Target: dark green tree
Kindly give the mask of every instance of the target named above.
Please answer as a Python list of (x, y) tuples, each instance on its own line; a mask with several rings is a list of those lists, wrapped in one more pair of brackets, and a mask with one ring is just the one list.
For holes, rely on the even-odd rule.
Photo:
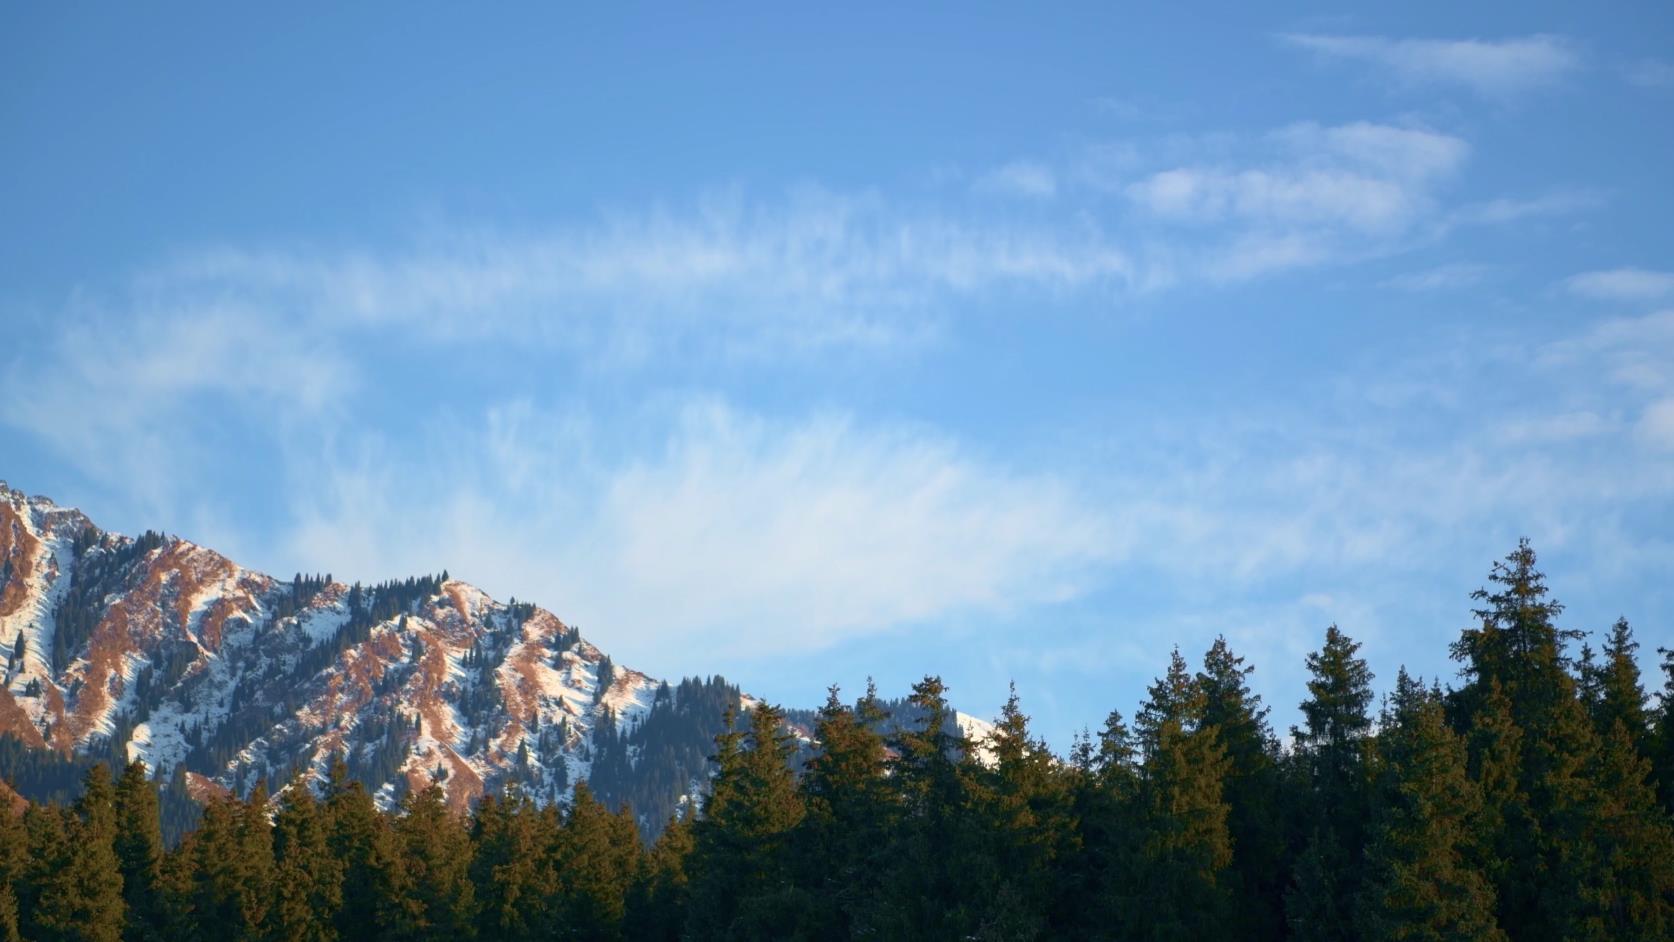
[(341, 860), (331, 852), (328, 824), (305, 775), (299, 772), (282, 792), (274, 819), (273, 842), (275, 865), (275, 892), (269, 914), (270, 938), (275, 942), (336, 942), (337, 921), (342, 901), (343, 866)]
[(1217, 729), (1204, 724), (1204, 693), (1176, 648), (1166, 673), (1150, 687), (1135, 724), (1144, 760), (1137, 794), (1139, 838), (1138, 895), (1145, 903), (1130, 913), (1134, 936), (1150, 939), (1195, 939), (1225, 936), (1231, 932), (1230, 866), (1233, 858), (1223, 789), (1229, 763)]
[(1358, 653), (1360, 645), (1333, 625), (1328, 628), (1322, 649), (1307, 656), (1309, 698), (1300, 704), (1305, 726), (1293, 730), (1306, 810), (1307, 834), (1292, 886), (1286, 898), (1286, 916), (1293, 938), (1312, 940), (1344, 940), (1354, 938), (1354, 902), (1361, 884), (1360, 870), (1368, 813), (1368, 738), (1371, 728), (1372, 673)]
[(148, 779), (144, 762), (135, 761), (126, 766), (115, 787), (116, 835), (114, 847), (122, 874), (126, 916), (123, 938), (127, 942), (161, 942), (167, 935), (168, 925), (160, 883), (163, 848), (159, 804), (156, 785)]
[(1360, 892), (1357, 920), (1365, 941), (1441, 942), (1463, 938), (1491, 942), (1505, 939), (1496, 922), (1492, 883), (1475, 866), (1470, 828), (1481, 807), (1480, 791), (1468, 775), (1464, 743), (1447, 725), (1440, 697), (1409, 678), (1403, 669), (1398, 676), (1391, 709), (1386, 714), (1379, 739), (1365, 875)]
[(1227, 751), (1228, 771), (1223, 790), (1228, 808), (1227, 827), (1234, 849), (1231, 891), (1238, 937), (1253, 940), (1282, 938), (1284, 932), (1283, 897), (1286, 888), (1277, 741), (1267, 720), (1268, 711), (1246, 680), (1255, 669), (1231, 651), (1224, 637), (1218, 637), (1206, 654), (1197, 681), (1204, 700), (1202, 725), (1215, 728)]
[(717, 740), (717, 771), (702, 816), (695, 825), (688, 933), (696, 938), (776, 938), (786, 925), (801, 923), (811, 902), (796, 889), (791, 863), (792, 834), (806, 812), (788, 761), (796, 749), (789, 734), (783, 730), (783, 710), (763, 703), (750, 710), (748, 732), (741, 734), (730, 729)]
[(876, 902), (881, 898), (897, 810), (886, 776), (886, 749), (878, 728), (886, 717), (870, 683), (866, 695), (852, 708), (841, 701), (837, 686), (830, 687), (827, 700), (817, 716), (814, 735), (819, 749), (808, 762), (801, 786), (807, 812), (796, 836), (797, 879), (820, 908), (814, 920), (819, 937), (845, 939), (874, 932), (877, 922)]
[(471, 852), (470, 838), (461, 820), (448, 809), (441, 785), (434, 783), (409, 794), (403, 802), (401, 815), (393, 821), (394, 841), (402, 860), (404, 898), (391, 907), (391, 934), (393, 938), (414, 940), (435, 938), (466, 939), (474, 933), (475, 890), (470, 878)]

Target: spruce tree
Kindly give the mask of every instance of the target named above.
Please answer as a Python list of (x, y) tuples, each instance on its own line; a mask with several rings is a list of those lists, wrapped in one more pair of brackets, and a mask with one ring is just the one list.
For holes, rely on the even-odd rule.
[[(1491, 719), (1483, 715), (1489, 697), (1504, 696), (1511, 722), (1521, 730), (1514, 799), (1509, 803), (1518, 816), (1505, 819), (1509, 831), (1495, 839), (1504, 867), (1496, 874), (1500, 924), (1515, 941), (1575, 938), (1587, 915), (1582, 900), (1602, 876), (1587, 844), (1598, 800), (1589, 775), (1599, 747), (1598, 737), (1569, 672), (1565, 648), (1580, 635), (1555, 624), (1564, 607), (1551, 597), (1531, 546), (1524, 540), (1504, 561), (1493, 564), (1488, 586), (1475, 592), (1477, 625), (1466, 629), (1452, 647), (1453, 657), (1462, 662), (1467, 684), (1453, 695), (1454, 714), (1478, 725)], [(1507, 803), (1489, 793), (1490, 802)]]
[(270, 938), (275, 942), (336, 942), (337, 920), (342, 901), (343, 862), (330, 850), (328, 824), (304, 773), (298, 772), (281, 794), (274, 822), (275, 891), (269, 915)]
[(127, 916), (123, 933), (124, 942), (161, 942), (167, 935), (166, 915), (162, 908), (161, 869), (163, 853), (159, 803), (155, 784), (147, 778), (144, 762), (135, 761), (126, 766), (115, 788), (117, 834), (114, 847), (122, 874)]
[(330, 851), (343, 866), (342, 902), (336, 921), (339, 937), (346, 940), (368, 940), (381, 938), (390, 919), (388, 909), (400, 899), (402, 874), (389, 824), (378, 812), (371, 797), (359, 781), (350, 780), (342, 759), (334, 759), (329, 770), (324, 807)]
[(520, 790), (512, 789), (500, 796), (488, 795), (479, 802), (473, 818), (471, 875), (477, 907), (478, 937), (516, 942), (538, 938), (543, 927), (549, 924), (547, 889), (552, 885), (548, 849), (551, 845), (550, 822), (537, 814), (532, 802)]
[(801, 785), (807, 811), (796, 837), (797, 880), (821, 906), (817, 918), (821, 937), (840, 938), (870, 934), (877, 923), (877, 909), (896, 810), (887, 782), (885, 745), (877, 727), (885, 717), (870, 683), (866, 695), (852, 708), (842, 702), (837, 687), (832, 686), (816, 720), (814, 735), (819, 749), (809, 761)]
[(556, 830), (553, 852), (555, 881), (554, 922), (550, 937), (573, 939), (621, 939), (628, 893), (639, 867), (641, 851), (638, 829), (630, 816), (611, 812), (595, 798), (587, 782), (578, 782), (560, 828)]
[(688, 882), (687, 863), (692, 850), (692, 823), (689, 817), (676, 817), (670, 820), (650, 852), (633, 885), (624, 919), (624, 934), (627, 938), (649, 942), (675, 942), (680, 938), (686, 919)]
[(20, 890), (26, 891), (24, 885), (27, 873), (29, 848), (29, 839), (20, 817), (7, 801), (0, 800), (0, 942), (21, 942)]
[(1231, 932), (1229, 880), (1232, 852), (1223, 787), (1229, 764), (1217, 730), (1204, 724), (1204, 696), (1177, 648), (1172, 653), (1168, 671), (1151, 686), (1135, 722), (1144, 759), (1137, 797), (1139, 821), (1138, 895), (1143, 904), (1127, 914), (1131, 934), (1150, 939), (1196, 939), (1227, 936)]
[(971, 859), (981, 868), (969, 874), (989, 904), (979, 911), (979, 933), (987, 937), (1021, 938), (1063, 932), (1078, 901), (1063, 897), (1055, 872), (1071, 856), (1077, 836), (1072, 817), (1070, 781), (1046, 743), (1032, 735), (1014, 686), (985, 745), (990, 764), (973, 770), (974, 825), (987, 845)]
[(1481, 806), (1480, 791), (1468, 775), (1464, 742), (1447, 726), (1440, 697), (1410, 679), (1403, 669), (1398, 676), (1392, 705), (1377, 741), (1378, 759), (1364, 881), (1361, 886), (1357, 919), (1365, 942), (1396, 940), (1420, 942), (1466, 939), (1494, 942), (1505, 938), (1496, 922), (1492, 883), (1475, 867), (1470, 827)]
[(1649, 729), (1646, 707), (1646, 696), (1642, 685), (1637, 659), (1638, 644), (1626, 619), (1622, 617), (1615, 622), (1607, 639), (1598, 670), (1599, 684), (1598, 706), (1594, 713), (1594, 724), (1601, 737), (1610, 735), (1616, 723), (1621, 723), (1636, 753), (1647, 756), (1650, 750)]
[(1573, 839), (1588, 867), (1576, 888), (1580, 897), (1567, 935), (1571, 938), (1595, 938), (1638, 942), (1674, 938), (1674, 828), (1658, 803), (1649, 781), (1650, 765), (1638, 752), (1625, 724), (1618, 718), (1596, 754), (1589, 775), (1593, 802)]
[(796, 890), (791, 867), (792, 833), (806, 813), (788, 762), (796, 747), (782, 728), (784, 711), (763, 703), (750, 711), (748, 733), (725, 732), (718, 743), (717, 771), (703, 815), (694, 828), (693, 872), (688, 932), (696, 938), (775, 938), (787, 923), (804, 922), (810, 901)]
[(391, 936), (398, 939), (469, 938), (474, 932), (474, 888), (470, 878), (470, 839), (462, 823), (447, 807), (441, 785), (434, 783), (409, 794), (403, 802), (401, 815), (393, 821), (394, 839), (403, 862), (405, 897), (395, 902), (391, 910)]
[(98, 762), (85, 775), (83, 793), (56, 828), (40, 821), (38, 835), (43, 840), (34, 880), (36, 891), (30, 923), (24, 933), (27, 938), (79, 940), (86, 942), (116, 942), (121, 938), (124, 916), (122, 872), (115, 851), (117, 820), (114, 791), (107, 767)]
[(1658, 796), (1665, 811), (1674, 816), (1674, 649), (1659, 648), (1658, 652), (1662, 656), (1661, 669), (1664, 675), (1664, 685), (1660, 694), (1649, 746), (1653, 777)]
[(946, 688), (939, 677), (930, 676), (915, 684), (907, 702), (921, 717), (918, 725), (901, 730), (893, 739), (894, 757), (888, 767), (901, 812), (895, 857), (886, 876), (887, 895), (879, 914), (883, 934), (895, 937), (954, 937), (968, 934), (974, 928), (973, 904), (962, 875), (973, 846), (968, 822), (969, 766), (965, 760), (971, 746), (958, 730), (946, 698)]
[(1247, 939), (1277, 939), (1283, 936), (1284, 840), (1280, 816), (1278, 745), (1267, 720), (1268, 710), (1248, 686), (1247, 677), (1256, 669), (1231, 652), (1224, 637), (1218, 637), (1206, 654), (1197, 681), (1204, 700), (1202, 724), (1216, 729), (1226, 750), (1229, 764), (1225, 785), (1229, 834), (1233, 844), (1234, 906), (1238, 936)]
[(1333, 625), (1328, 628), (1322, 649), (1307, 656), (1309, 698), (1300, 704), (1305, 726), (1292, 730), (1304, 783), (1305, 818), (1309, 823), (1306, 841), (1285, 906), (1292, 937), (1309, 940), (1340, 940), (1353, 938), (1354, 901), (1361, 885), (1360, 863), (1365, 841), (1368, 783), (1367, 759), (1372, 675), (1364, 659), (1357, 656), (1360, 645)]
[(18, 921), (22, 937), (27, 940), (69, 938), (74, 924), (65, 899), (73, 889), (62, 886), (70, 861), (70, 849), (65, 810), (49, 804), (37, 803), (27, 807), (21, 822), (26, 844), (20, 880), (14, 886), (18, 910)]

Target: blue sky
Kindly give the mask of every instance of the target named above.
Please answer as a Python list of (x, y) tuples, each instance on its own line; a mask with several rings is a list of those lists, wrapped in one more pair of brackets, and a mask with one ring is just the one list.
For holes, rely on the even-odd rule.
[(232, 11), (216, 6), (0, 13), (0, 476), (122, 529), (178, 532), (273, 573), (318, 569), (368, 581), (436, 569), (555, 610), (625, 662), (660, 675), (723, 672), (760, 695), (802, 705), (875, 674), (886, 693), (940, 671), (963, 710), (992, 714), (1013, 678), (1041, 729), (1059, 746), (1114, 706), (1130, 712), (1176, 642), (1194, 660), (1219, 632), (1251, 660), (1281, 728), (1295, 721), (1304, 657), (1332, 621), (1362, 640), (1376, 672), (1452, 676), (1445, 653), (1492, 561), (1530, 536), (1574, 627), (1598, 632), (1626, 614), (1649, 650), (1674, 639), (1674, 26), (1667, 5), (1411, 5), (1350, 15), (1242, 4), (1200, 9), (1064, 5), (1054, 16), (970, 5), (835, 11), (497, 8), (493, 15), (427, 6)]

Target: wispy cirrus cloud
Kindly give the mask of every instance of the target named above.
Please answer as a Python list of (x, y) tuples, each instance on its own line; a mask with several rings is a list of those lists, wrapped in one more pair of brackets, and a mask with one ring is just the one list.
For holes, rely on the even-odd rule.
[(1573, 42), (1561, 36), (1535, 35), (1496, 40), (1468, 39), (1396, 39), (1384, 37), (1290, 33), (1279, 36), (1285, 43), (1327, 58), (1357, 61), (1376, 66), (1407, 85), (1456, 85), (1488, 98), (1505, 98), (1555, 84), (1580, 68), (1583, 59)]
[(1674, 272), (1668, 272), (1629, 267), (1589, 271), (1566, 278), (1564, 285), (1571, 293), (1595, 299), (1617, 301), (1639, 301), (1654, 300), (1674, 294)]
[(979, 176), (973, 186), (978, 193), (1024, 197), (1038, 199), (1047, 199), (1056, 195), (1058, 189), (1057, 176), (1053, 169), (1042, 162), (1022, 160), (1011, 162)]
[(1027, 225), (964, 214), (902, 209), (875, 197), (803, 190), (783, 199), (752, 202), (735, 193), (712, 196), (687, 209), (608, 214), (598, 220), (530, 234), (464, 230), (431, 242), (380, 252), (226, 249), (190, 253), (150, 274), (142, 289), (166, 295), (228, 297), (336, 327), (401, 325), (441, 338), (514, 334), (530, 340), (600, 347), (627, 334), (634, 349), (658, 342), (695, 340), (714, 349), (771, 354), (849, 346), (888, 346), (921, 338), (952, 300), (995, 290), (1050, 293), (1125, 286), (1135, 275), (1129, 254), (1094, 225)]
[[(576, 620), (637, 663), (661, 670), (691, 669), (691, 646), (699, 641), (712, 656), (810, 649), (952, 615), (1006, 611), (1074, 597), (1121, 548), (1110, 522), (1071, 481), (986, 461), (933, 429), (865, 423), (835, 412), (773, 421), (713, 399), (696, 399), (640, 417), (660, 429), (654, 447), (622, 455), (596, 423), (513, 403), (468, 426), (433, 425), (434, 466), (418, 475), (378, 447), (333, 463), (299, 503), (285, 549), (300, 559), (328, 561), (338, 572), (426, 571), (450, 564), (453, 573), (504, 594), (532, 595)], [(682, 664), (663, 662), (670, 643), (682, 646)]]

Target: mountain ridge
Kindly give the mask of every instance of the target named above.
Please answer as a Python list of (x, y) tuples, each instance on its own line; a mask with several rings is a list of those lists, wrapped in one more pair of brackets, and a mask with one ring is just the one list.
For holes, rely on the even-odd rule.
[[(0, 651), (7, 657), (0, 692), (0, 735), (61, 756), (143, 761), (155, 776), (176, 780), (195, 798), (218, 792), (245, 793), (259, 781), (283, 782), (299, 769), (319, 780), (338, 756), (386, 809), (413, 790), (436, 780), (459, 811), (482, 795), (514, 783), (540, 801), (561, 801), (575, 781), (587, 780), (603, 801), (631, 804), (645, 829), (653, 831), (705, 788), (713, 742), (729, 709), (747, 709), (757, 701), (718, 676), (668, 682), (620, 664), (547, 609), (513, 598), (504, 603), (445, 573), (367, 586), (299, 574), (289, 582), (246, 568), (207, 546), (152, 532), (134, 538), (102, 530), (81, 512), (0, 483)], [(968, 714), (955, 714), (959, 731), (978, 739), (991, 727)], [(790, 729), (807, 748), (814, 732), (805, 721)]]

